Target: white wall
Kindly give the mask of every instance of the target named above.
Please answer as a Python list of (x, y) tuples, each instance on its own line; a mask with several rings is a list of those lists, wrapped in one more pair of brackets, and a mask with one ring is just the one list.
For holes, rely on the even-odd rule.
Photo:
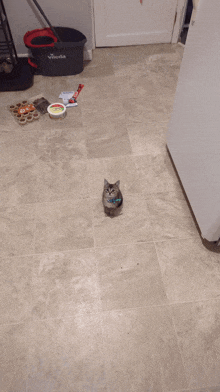
[[(86, 58), (91, 55), (92, 51), (95, 47), (94, 43), (93, 22), (93, 0), (38, 0), (39, 4), (45, 13), (51, 24), (55, 26), (60, 26), (74, 28), (82, 32), (87, 38), (87, 42), (85, 46)], [(12, 34), (18, 55), (29, 53), (23, 42), (23, 37), (27, 31), (30, 31), (34, 29), (48, 27), (44, 19), (34, 4), (32, 0), (3, 0)]]

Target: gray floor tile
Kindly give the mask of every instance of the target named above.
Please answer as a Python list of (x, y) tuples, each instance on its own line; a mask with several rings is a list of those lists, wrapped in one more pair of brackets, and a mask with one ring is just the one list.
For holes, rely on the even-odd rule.
[(100, 291), (102, 306), (102, 310), (107, 310), (128, 308), (132, 308), (150, 305), (157, 305), (166, 304), (167, 300), (164, 288), (155, 248), (153, 243), (137, 244), (96, 249), (100, 287)]
[(28, 346), (27, 392), (50, 391), (58, 392), (73, 391), (80, 392), (87, 389), (94, 389), (98, 392), (105, 392), (106, 378), (104, 363), (104, 358), (102, 348), (102, 335), (99, 315), (88, 315), (75, 313), (64, 319), (54, 319), (42, 321), (37, 321), (28, 325), (28, 333), (26, 337)]
[(35, 205), (21, 205), (18, 207), (4, 208), (0, 208), (0, 247), (2, 256), (13, 256), (20, 255), (29, 254), (33, 253), (34, 249), (34, 236), (36, 227), (35, 220)]
[(212, 253), (203, 246), (200, 239), (195, 237), (183, 240), (178, 239), (171, 242), (167, 241), (159, 242), (155, 243), (157, 253), (168, 298), (171, 303), (179, 302), (179, 303), (219, 298), (220, 292), (219, 254)]
[(31, 282), (32, 302), (32, 309), (31, 313), (33, 320), (52, 318), (67, 318), (77, 313), (86, 312), (95, 313), (101, 310), (100, 294), (97, 270), (96, 267), (96, 258), (93, 249), (75, 250), (77, 251), (59, 252), (32, 256), (32, 278)]
[(185, 368), (189, 387), (193, 389), (205, 388), (207, 386), (216, 385), (220, 385), (220, 374), (219, 370), (220, 366), (220, 346), (219, 342), (220, 316), (220, 300), (209, 300), (211, 301), (198, 302), (172, 305), (173, 317), (176, 332)]
[(140, 242), (147, 242), (152, 241), (152, 233), (148, 209), (146, 201), (142, 199), (137, 200), (135, 196), (131, 196), (123, 201), (123, 208), (121, 214), (116, 218), (111, 219), (111, 218), (103, 214), (103, 207), (102, 203), (99, 199), (95, 199), (92, 201), (93, 205), (93, 211), (94, 217), (93, 221), (95, 246), (99, 247), (110, 246)]
[(28, 360), (26, 340), (27, 332), (27, 327), (26, 323), (10, 324), (0, 325), (0, 357), (1, 379), (1, 392), (7, 392), (11, 391), (22, 392), (26, 392), (27, 370)]
[(106, 366), (109, 383), (109, 391), (130, 391), (134, 392), (151, 391), (158, 392), (186, 388), (187, 384), (185, 372), (170, 314), (168, 307), (149, 307), (137, 309), (103, 312), (102, 320), (103, 336), (106, 359)]
[(36, 205), (36, 221), (35, 244), (34, 243), (35, 253), (40, 253), (69, 250), (89, 248), (93, 248), (94, 244), (92, 222), (92, 215), (90, 201), (89, 199), (80, 199), (76, 200), (68, 200), (55, 203), (44, 203)]

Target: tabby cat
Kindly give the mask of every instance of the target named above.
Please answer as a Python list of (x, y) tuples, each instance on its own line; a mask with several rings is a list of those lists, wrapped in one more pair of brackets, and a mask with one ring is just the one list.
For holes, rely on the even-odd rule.
[(120, 182), (121, 181), (118, 181), (114, 184), (110, 184), (105, 178), (104, 181), (104, 188), (102, 198), (104, 208), (104, 212), (109, 216), (112, 217), (116, 216), (120, 212), (123, 201), (122, 193), (121, 192), (119, 188)]

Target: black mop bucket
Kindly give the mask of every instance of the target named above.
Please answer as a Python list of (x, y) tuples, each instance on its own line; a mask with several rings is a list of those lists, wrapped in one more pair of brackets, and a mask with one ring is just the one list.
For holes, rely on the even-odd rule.
[(65, 27), (53, 27), (62, 42), (59, 42), (53, 32), (50, 28), (34, 30), (26, 33), (24, 37), (24, 43), (30, 50), (33, 57), (29, 60), (29, 64), (36, 68), (38, 68), (41, 74), (45, 76), (63, 76), (80, 74), (83, 70), (83, 54), (84, 46), (87, 40), (83, 34), (77, 30)]
[(51, 28), (40, 29), (34, 30), (26, 33), (24, 37), (24, 43), (31, 51), (33, 58), (29, 60), (29, 64), (39, 69), (41, 74), (45, 76), (60, 76), (75, 75), (81, 73), (83, 70), (83, 52), (84, 46), (87, 40), (83, 34), (77, 30), (65, 27), (53, 27), (47, 18), (42, 9), (36, 0), (33, 1)]

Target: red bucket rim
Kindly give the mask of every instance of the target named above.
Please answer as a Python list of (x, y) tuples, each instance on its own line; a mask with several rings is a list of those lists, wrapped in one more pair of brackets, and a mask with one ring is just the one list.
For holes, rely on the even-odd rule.
[[(30, 31), (27, 32), (24, 36), (24, 42), (27, 47), (37, 48), (46, 47), (53, 47), (55, 42), (57, 42), (57, 39), (50, 28), (46, 28), (42, 29), (37, 29)], [(31, 43), (32, 39), (38, 37), (42, 37), (45, 36), (53, 38), (54, 42), (51, 43), (52, 44), (40, 45), (35, 45)]]

